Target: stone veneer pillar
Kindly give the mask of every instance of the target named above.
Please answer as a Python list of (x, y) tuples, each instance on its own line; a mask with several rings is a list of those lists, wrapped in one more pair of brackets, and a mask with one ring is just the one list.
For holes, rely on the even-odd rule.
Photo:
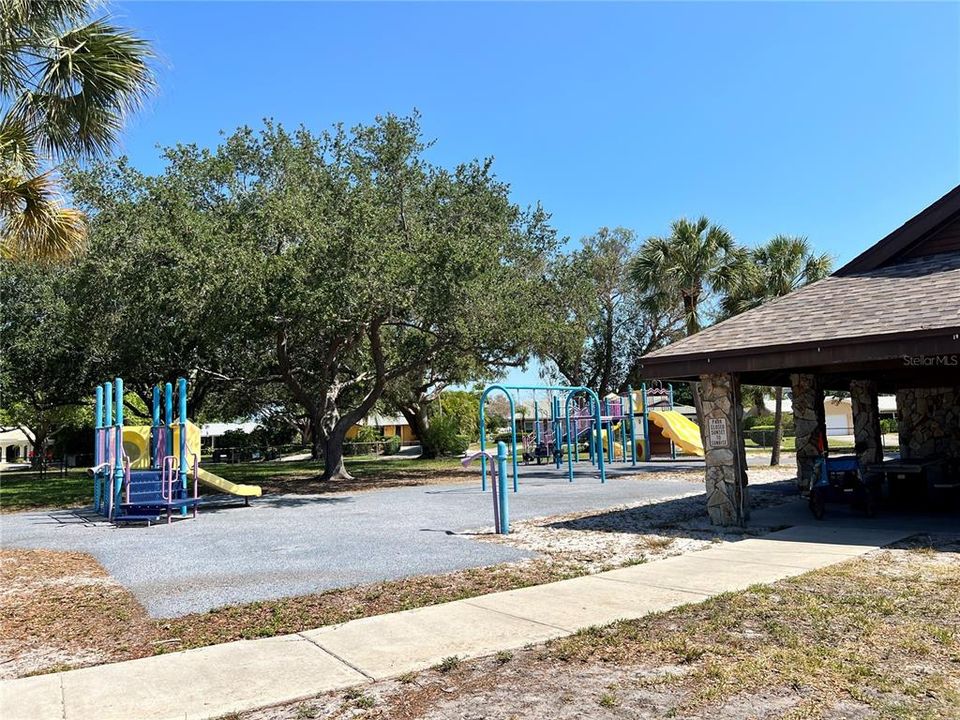
[(903, 389), (896, 392), (901, 457), (906, 459), (937, 455), (960, 459), (960, 386), (953, 387)]
[(817, 442), (820, 437), (826, 438), (823, 391), (817, 376), (812, 374), (795, 374), (790, 375), (792, 388), (792, 408), (794, 417), (796, 440), (797, 478), (798, 486), (803, 490), (810, 489), (812, 480), (814, 463), (821, 452)]
[(705, 478), (708, 512), (712, 523), (719, 525), (743, 525), (749, 516), (745, 449), (741, 430), (742, 424), (742, 409), (739, 378), (731, 374), (709, 374), (700, 376), (704, 421), (702, 432), (705, 442)]
[(865, 464), (883, 462), (883, 452), (882, 433), (880, 424), (877, 387), (876, 382), (863, 380), (853, 380), (850, 385), (855, 443), (865, 445), (864, 449), (859, 454), (860, 463)]

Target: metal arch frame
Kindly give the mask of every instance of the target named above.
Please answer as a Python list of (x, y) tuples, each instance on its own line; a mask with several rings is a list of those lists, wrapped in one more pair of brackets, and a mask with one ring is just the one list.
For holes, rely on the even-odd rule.
[[(518, 492), (518, 472), (516, 434), (516, 410), (511, 391), (531, 391), (562, 392), (566, 393), (565, 412), (567, 431), (567, 451), (568, 481), (573, 481), (573, 460), (569, 427), (570, 402), (575, 394), (584, 393), (590, 397), (594, 410), (594, 419), (597, 430), (596, 435), (591, 434), (591, 443), (599, 443), (596, 454), (601, 484), (606, 482), (601, 432), (602, 422), (600, 401), (595, 391), (584, 386), (547, 386), (507, 385), (496, 383), (487, 386), (483, 391), (480, 398), (480, 450), (482, 454), (486, 450), (485, 403), (491, 392), (498, 391), (503, 392), (507, 397), (510, 410), (512, 467), (512, 477), (513, 491)], [(486, 456), (481, 454), (481, 466), (482, 490), (486, 491)]]

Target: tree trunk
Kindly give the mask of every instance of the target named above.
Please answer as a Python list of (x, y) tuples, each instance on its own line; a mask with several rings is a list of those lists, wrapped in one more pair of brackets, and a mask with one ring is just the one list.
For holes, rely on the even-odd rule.
[(431, 441), (429, 433), (429, 420), (424, 406), (421, 404), (414, 407), (401, 407), (400, 411), (419, 440), (421, 449), (421, 453), (417, 459), (432, 459), (438, 456), (437, 448)]
[(45, 451), (45, 446), (49, 435), (44, 431), (32, 430), (33, 437), (30, 441), (32, 457), (38, 460), (42, 457)]
[(770, 466), (778, 466), (780, 462), (781, 447), (783, 434), (782, 419), (782, 404), (783, 388), (775, 387), (775, 403), (774, 426), (773, 445), (771, 451), (771, 455)]
[(332, 432), (322, 438), (321, 443), (323, 451), (324, 470), (322, 480), (327, 481), (336, 479), (347, 480), (354, 479), (346, 470), (343, 457), (343, 448), (345, 437), (345, 429), (340, 428), (338, 423)]

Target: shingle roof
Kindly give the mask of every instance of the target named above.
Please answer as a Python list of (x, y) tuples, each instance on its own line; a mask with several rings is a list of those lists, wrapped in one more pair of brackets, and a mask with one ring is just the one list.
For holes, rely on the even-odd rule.
[(697, 355), (714, 352), (841, 340), (936, 329), (960, 328), (960, 253), (946, 253), (916, 259), (866, 272), (841, 276), (834, 275), (783, 297), (720, 323), (645, 356), (644, 360), (656, 364), (657, 358)]

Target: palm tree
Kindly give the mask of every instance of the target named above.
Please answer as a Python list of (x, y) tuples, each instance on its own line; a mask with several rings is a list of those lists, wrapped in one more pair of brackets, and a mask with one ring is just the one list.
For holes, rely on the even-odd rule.
[[(631, 263), (630, 276), (651, 303), (662, 307), (678, 301), (682, 303), (687, 336), (694, 334), (703, 328), (704, 315), (710, 310), (717, 295), (729, 295), (740, 285), (748, 255), (746, 250), (738, 245), (726, 230), (702, 216), (698, 220), (678, 219), (672, 223), (670, 235), (663, 237), (651, 237), (644, 243)], [(702, 429), (703, 425), (702, 404), (698, 383), (691, 383), (691, 389)]]
[(85, 224), (81, 212), (63, 205), (55, 164), (69, 158), (89, 158), (105, 154), (114, 145), (128, 113), (140, 105), (155, 83), (148, 63), (153, 56), (148, 43), (104, 19), (89, 19), (95, 3), (90, 0), (0, 0), (0, 253), (4, 258), (57, 259), (72, 255), (85, 244)]
[[(816, 254), (806, 237), (778, 235), (751, 251), (749, 270), (724, 298), (721, 304), (724, 316), (728, 317), (748, 310), (770, 300), (786, 295), (803, 286), (824, 278), (831, 272), (832, 258), (826, 253)], [(782, 387), (771, 388), (775, 399), (774, 434), (770, 465), (779, 465), (782, 439)]]

